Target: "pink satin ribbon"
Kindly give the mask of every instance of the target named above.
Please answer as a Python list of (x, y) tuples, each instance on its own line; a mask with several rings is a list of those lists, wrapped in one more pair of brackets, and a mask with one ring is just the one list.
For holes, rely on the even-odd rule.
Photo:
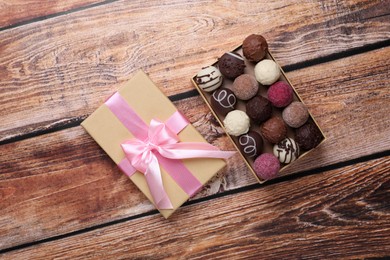
[(133, 134), (134, 138), (121, 144), (123, 150), (126, 156), (118, 165), (129, 177), (137, 171), (144, 173), (147, 183), (155, 204), (158, 209), (173, 209), (172, 204), (164, 188), (161, 175), (160, 165), (164, 168), (185, 192), (190, 196), (200, 189), (202, 185), (183, 164), (180, 159), (197, 158), (218, 158), (227, 159), (236, 152), (221, 151), (217, 148), (207, 143), (195, 142), (180, 142), (179, 138), (177, 134), (188, 125), (188, 121), (177, 111), (164, 123), (156, 119), (152, 119), (149, 126), (148, 126), (119, 94), (115, 93), (111, 98), (106, 101), (107, 106), (128, 130)]

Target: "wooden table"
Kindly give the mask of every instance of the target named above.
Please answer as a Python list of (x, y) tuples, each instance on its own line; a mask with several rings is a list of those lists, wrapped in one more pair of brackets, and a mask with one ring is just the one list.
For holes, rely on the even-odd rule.
[[(314, 1), (279, 0), (271, 1), (144, 1), (96, 0), (46, 1), (2, 0), (0, 7), (0, 259), (94, 258), (99, 259), (140, 258), (222, 259), (248, 258), (261, 259), (307, 258), (373, 258), (390, 256), (390, 0)], [(320, 148), (298, 162), (281, 177), (262, 185), (258, 185), (238, 155), (229, 160), (226, 170), (216, 178), (198, 195), (180, 209), (168, 220), (163, 219), (147, 200), (80, 126), (81, 122), (138, 69), (143, 69), (211, 143), (225, 149), (230, 149), (231, 145), (190, 83), (190, 77), (203, 66), (211, 63), (224, 52), (233, 49), (250, 33), (262, 33), (268, 40), (271, 51), (282, 66), (329, 139)]]

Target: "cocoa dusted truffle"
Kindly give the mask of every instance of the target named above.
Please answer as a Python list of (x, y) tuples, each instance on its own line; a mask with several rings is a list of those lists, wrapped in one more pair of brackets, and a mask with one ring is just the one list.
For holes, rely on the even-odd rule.
[(309, 150), (314, 148), (321, 142), (323, 138), (322, 134), (318, 128), (312, 121), (309, 121), (302, 126), (296, 129), (295, 136), (295, 140), (298, 144), (303, 150)]
[(279, 81), (270, 86), (270, 87), (267, 92), (267, 95), (270, 102), (276, 107), (280, 108), (285, 107), (290, 104), (293, 100), (293, 91), (290, 85), (285, 82), (281, 81)]
[(261, 179), (268, 180), (276, 177), (280, 169), (280, 163), (277, 157), (272, 154), (268, 153), (264, 153), (259, 156), (254, 162), (254, 169), (256, 173), (257, 176)]
[(246, 156), (251, 157), (249, 158), (254, 158), (256, 157), (261, 153), (263, 145), (263, 141), (262, 138), (260, 134), (254, 131), (250, 131), (246, 134), (242, 135), (238, 138), (238, 145), (241, 152)]
[(284, 109), (282, 113), (282, 117), (286, 124), (293, 128), (297, 128), (301, 126), (308, 120), (309, 116), (308, 110), (307, 109), (303, 103), (295, 101), (296, 102), (293, 102)]
[(242, 100), (248, 100), (256, 95), (258, 91), (259, 87), (259, 85), (255, 77), (249, 74), (242, 74), (235, 79), (233, 83), (232, 89), (237, 98), (241, 99)]
[(241, 55), (232, 52), (228, 52), (221, 56), (218, 60), (218, 65), (219, 69), (223, 75), (227, 77), (227, 78), (234, 79), (240, 75), (244, 73), (245, 65), (244, 59), (243, 59)]
[(273, 144), (279, 143), (281, 141), (287, 136), (287, 129), (286, 125), (283, 120), (279, 117), (272, 117), (272, 118), (268, 120), (264, 123), (262, 125), (260, 128), (262, 136), (269, 142)]
[(247, 114), (254, 122), (259, 124), (267, 120), (271, 117), (272, 113), (272, 106), (268, 99), (265, 98), (261, 96), (256, 96), (247, 102), (246, 106), (246, 110)]
[(218, 113), (224, 116), (231, 111), (233, 111), (235, 108), (237, 100), (235, 95), (234, 94), (230, 89), (224, 88), (220, 88), (213, 93), (210, 99), (211, 100), (210, 102), (213, 109)]
[(242, 47), (244, 56), (250, 61), (254, 62), (258, 62), (264, 58), (268, 49), (268, 45), (264, 37), (260, 35), (252, 34), (247, 37), (243, 42), (243, 43)]
[(208, 66), (204, 68), (196, 75), (195, 80), (199, 87), (204, 90), (204, 91), (209, 92), (213, 91), (221, 86), (223, 82), (223, 78), (221, 73), (218, 68), (217, 68), (213, 66)]

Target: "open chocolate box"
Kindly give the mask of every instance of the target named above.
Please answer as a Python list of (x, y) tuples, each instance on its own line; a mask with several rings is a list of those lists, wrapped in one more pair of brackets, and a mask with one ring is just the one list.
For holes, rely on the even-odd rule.
[[(261, 183), (267, 181), (257, 175), (254, 166), (254, 162), (256, 158), (251, 158), (245, 155), (239, 148), (238, 137), (229, 135), (223, 122), (226, 116), (219, 113), (212, 107), (211, 100), (213, 92), (206, 92), (199, 86), (196, 80), (197, 74), (192, 78), (192, 82), (210, 109), (213, 114), (227, 134), (229, 138), (233, 143), (235, 147), (258, 181)], [(256, 64), (246, 59), (243, 54), (242, 45), (230, 52), (232, 53), (239, 53), (243, 58), (246, 66), (244, 73), (247, 74), (255, 75), (254, 69)], [(309, 114), (308, 122), (311, 121), (318, 129), (321, 136), (321, 140), (315, 148), (305, 151), (301, 151), (297, 159), (301, 158), (317, 147), (325, 141), (325, 137), (315, 120), (308, 110)], [(291, 83), (286, 76), (282, 69), (278, 64), (281, 74), (278, 81), (282, 81), (290, 85), (293, 91), (293, 102), (298, 101), (304, 103)], [(262, 153), (269, 153), (273, 154), (273, 150), (274, 144), (270, 143), (263, 136), (263, 142)], [(237, 103), (235, 109), (246, 112), (246, 105), (247, 101), (244, 101), (237, 98)], [(223, 82), (221, 87), (231, 89), (234, 81), (235, 80), (224, 77)], [(252, 119), (251, 121), (249, 131), (254, 131), (261, 134), (260, 127), (261, 124), (255, 123)], [(282, 112), (284, 108), (279, 108), (272, 106), (272, 117), (276, 116), (282, 118)], [(269, 86), (264, 86), (260, 84), (257, 94), (266, 97)], [(294, 139), (294, 133), (295, 129), (286, 125), (287, 129), (287, 137)], [(298, 160), (296, 160), (288, 164), (281, 163), (279, 173), (280, 174), (292, 164)], [(271, 53), (267, 49), (265, 59), (271, 59), (277, 63)], [(218, 67), (218, 60), (212, 66)]]

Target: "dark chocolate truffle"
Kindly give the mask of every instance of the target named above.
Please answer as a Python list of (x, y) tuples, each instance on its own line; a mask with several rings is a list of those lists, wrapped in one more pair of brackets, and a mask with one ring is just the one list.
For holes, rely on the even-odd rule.
[(244, 56), (250, 61), (254, 62), (258, 62), (264, 58), (268, 49), (268, 45), (264, 37), (260, 35), (253, 34), (244, 39), (242, 47)]
[(213, 93), (210, 99), (211, 99), (211, 105), (214, 110), (219, 114), (223, 115), (224, 116), (231, 111), (235, 110), (235, 106), (237, 101), (236, 97), (233, 92), (229, 89), (225, 88), (220, 88)]
[(236, 53), (228, 52), (221, 56), (218, 61), (218, 66), (221, 73), (228, 78), (233, 79), (244, 73), (245, 65), (244, 59), (240, 55)]
[(263, 141), (261, 135), (258, 133), (254, 131), (250, 131), (246, 134), (242, 135), (238, 138), (238, 145), (240, 150), (244, 155), (249, 157), (252, 158), (256, 157), (261, 153), (263, 145)]
[(259, 124), (267, 120), (271, 117), (272, 113), (272, 106), (269, 100), (261, 96), (256, 96), (247, 102), (246, 106), (246, 110), (247, 114), (254, 122)]
[(319, 129), (312, 121), (309, 121), (302, 126), (296, 129), (295, 136), (295, 140), (298, 144), (303, 150), (309, 150), (314, 148), (315, 147), (322, 141), (323, 137)]
[(286, 125), (283, 120), (279, 117), (272, 117), (272, 118), (266, 121), (260, 128), (263, 137), (269, 142), (273, 144), (279, 143), (281, 141), (287, 136), (287, 129)]
[(242, 100), (248, 100), (255, 96), (257, 94), (259, 87), (259, 85), (255, 77), (249, 74), (242, 74), (235, 79), (233, 83), (232, 90), (236, 96), (238, 98)]
[(303, 103), (295, 101), (296, 102), (293, 102), (283, 110), (282, 115), (283, 119), (287, 125), (288, 125), (293, 128), (297, 128), (301, 126), (308, 120), (309, 116), (308, 110), (307, 109)]

